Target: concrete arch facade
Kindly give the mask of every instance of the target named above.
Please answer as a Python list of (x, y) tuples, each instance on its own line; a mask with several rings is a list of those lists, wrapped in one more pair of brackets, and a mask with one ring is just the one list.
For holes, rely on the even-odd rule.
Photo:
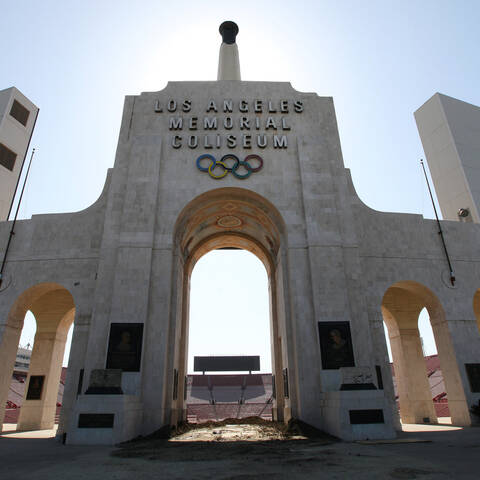
[[(189, 276), (196, 260), (208, 250), (229, 245), (251, 250), (261, 258), (269, 274), (276, 379), (287, 368), (290, 394), (286, 399), (277, 383), (276, 415), (286, 421), (291, 415), (345, 439), (392, 438), (399, 427), (383, 327), (382, 303), (390, 286), (414, 305), (419, 297), (428, 304), (430, 291), (441, 307), (437, 328), (440, 342), (457, 367), (453, 382), (461, 412), (480, 399), (465, 365), (480, 365), (480, 334), (472, 303), (480, 271), (480, 226), (468, 223), (441, 222), (457, 280), (453, 289), (445, 276), (446, 262), (436, 223), (421, 216), (374, 211), (362, 203), (355, 192), (348, 169), (344, 167), (332, 98), (294, 90), (289, 83), (269, 82), (218, 81), (214, 82), (170, 82), (164, 90), (126, 97), (114, 167), (108, 172), (105, 188), (97, 202), (82, 212), (57, 215), (40, 215), (18, 222), (0, 290), (0, 318), (1, 350), (10, 348), (8, 317), (16, 299), (33, 285), (56, 282), (72, 294), (75, 307), (74, 331), (59, 436), (66, 434), (66, 444), (97, 443), (110, 444), (150, 433), (185, 416), (181, 398), (173, 399), (174, 378), (184, 375)], [(251, 154), (262, 157), (262, 169), (235, 177), (227, 164), (220, 179), (210, 175), (207, 167), (198, 168), (197, 158), (206, 152), (218, 160), (232, 153), (241, 161)], [(119, 359), (114, 338), (121, 331), (135, 332), (135, 362)], [(335, 355), (328, 331), (341, 329), (345, 356)], [(94, 427), (106, 414), (114, 422), (105, 428)], [(0, 238), (7, 238), (11, 224), (0, 222)], [(413, 293), (402, 283), (406, 278), (421, 286)], [(472, 421), (467, 413), (457, 421), (465, 425)], [(383, 390), (376, 372), (382, 371)], [(110, 379), (110, 370), (122, 371)], [(231, 113), (231, 122), (222, 120)]]

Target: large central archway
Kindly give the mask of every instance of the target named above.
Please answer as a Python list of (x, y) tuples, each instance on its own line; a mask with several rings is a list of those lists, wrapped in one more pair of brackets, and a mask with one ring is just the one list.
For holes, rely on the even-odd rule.
[(172, 314), (172, 337), (169, 342), (175, 350), (168, 356), (171, 360), (166, 405), (171, 405), (170, 422), (174, 424), (186, 419), (186, 407), (184, 399), (185, 379), (187, 372), (187, 349), (188, 343), (190, 278), (193, 268), (198, 260), (211, 250), (228, 247), (240, 248), (252, 252), (261, 260), (267, 271), (269, 282), (271, 346), (272, 354), (272, 370), (276, 393), (273, 405), (273, 417), (277, 420), (288, 420), (295, 411), (296, 394), (294, 376), (293, 360), (290, 344), (291, 340), (287, 288), (288, 283), (285, 278), (286, 246), (285, 224), (278, 210), (266, 199), (251, 191), (238, 188), (221, 188), (201, 195), (190, 202), (182, 211), (177, 220), (174, 232), (175, 257), (174, 262), (174, 278)]

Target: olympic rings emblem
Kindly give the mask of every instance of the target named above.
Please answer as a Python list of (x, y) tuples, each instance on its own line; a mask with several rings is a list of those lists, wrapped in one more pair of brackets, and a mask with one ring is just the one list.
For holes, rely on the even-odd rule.
[[(219, 180), (225, 177), (228, 173), (232, 173), (237, 178), (241, 180), (248, 178), (253, 173), (257, 172), (263, 168), (263, 160), (259, 155), (253, 154), (247, 155), (242, 162), (235, 154), (227, 154), (222, 157), (221, 160), (216, 160), (214, 156), (210, 154), (203, 154), (198, 157), (196, 161), (196, 165), (199, 170), (203, 172), (207, 172), (211, 178)], [(238, 170), (241, 166), (247, 171), (244, 173), (239, 173)], [(257, 162), (257, 166), (252, 166), (251, 161)], [(209, 164), (205, 166), (205, 160), (210, 160)], [(218, 172), (214, 172), (216, 168)]]

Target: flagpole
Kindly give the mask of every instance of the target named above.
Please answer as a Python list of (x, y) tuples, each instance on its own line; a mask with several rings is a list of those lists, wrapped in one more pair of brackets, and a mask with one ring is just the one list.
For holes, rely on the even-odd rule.
[(455, 277), (446, 245), (443, 232), (433, 197), (426, 171), (423, 161), (423, 159), (419, 159), (422, 166), (425, 178), (429, 192), (434, 211), (438, 228), (438, 234), (440, 235), (443, 247), (447, 261), (449, 269), (450, 281), (452, 286), (455, 286)]

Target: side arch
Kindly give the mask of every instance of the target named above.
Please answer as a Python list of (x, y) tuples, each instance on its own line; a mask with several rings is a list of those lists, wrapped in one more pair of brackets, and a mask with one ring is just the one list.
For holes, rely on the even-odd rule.
[[(5, 367), (1, 369), (0, 386), (0, 401), (4, 407), (6, 401), (14, 367), (17, 349), (26, 313), (30, 310), (34, 315), (37, 326), (24, 397), (16, 430), (32, 430), (53, 428), (55, 415), (58, 389), (67, 334), (75, 316), (75, 305), (72, 294), (60, 284), (46, 282), (32, 286), (19, 295), (11, 307), (6, 320), (0, 348), (0, 360)], [(36, 377), (35, 381), (39, 398), (31, 399), (27, 397), (28, 390), (32, 376)], [(0, 413), (3, 421), (3, 408)]]
[(418, 328), (418, 318), (422, 309), (426, 308), (429, 314), (445, 384), (453, 425), (471, 425), (471, 420), (452, 340), (444, 310), (437, 296), (423, 284), (413, 281), (400, 281), (389, 287), (385, 293), (382, 302), (382, 313), (389, 332), (400, 405), (400, 415), (403, 423), (423, 423), (427, 419), (431, 422), (437, 421), (432, 401)]

